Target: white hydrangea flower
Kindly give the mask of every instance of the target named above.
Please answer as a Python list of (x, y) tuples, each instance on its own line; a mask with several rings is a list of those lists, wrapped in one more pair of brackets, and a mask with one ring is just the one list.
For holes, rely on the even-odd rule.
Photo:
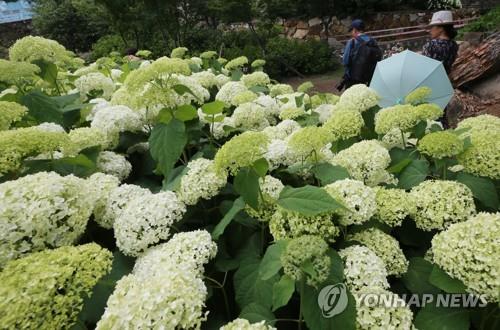
[(375, 214), (376, 208), (376, 194), (373, 189), (365, 185), (360, 181), (349, 179), (343, 179), (345, 180), (340, 180), (326, 186), (324, 188), (330, 195), (345, 206), (348, 210), (339, 209), (339, 222), (343, 225), (360, 224), (367, 221)]
[(227, 104), (227, 105), (231, 105), (233, 97), (239, 93), (247, 91), (247, 87), (242, 83), (237, 81), (229, 81), (222, 86), (216, 95), (216, 100), (221, 101)]
[(296, 159), (289, 148), (287, 142), (279, 139), (275, 139), (270, 141), (266, 152), (264, 157), (268, 162), (271, 169), (275, 169), (282, 165), (292, 165), (296, 160)]
[(356, 84), (347, 89), (340, 97), (339, 101), (337, 104), (338, 107), (353, 109), (357, 110), (361, 112), (365, 111), (377, 105), (380, 97), (378, 95), (374, 90), (367, 86), (363, 84)]
[(219, 74), (216, 76), (217, 86), (220, 89), (222, 86), (231, 81), (231, 78), (226, 75), (222, 74)]
[(202, 266), (210, 261), (209, 260), (215, 257), (217, 252), (217, 244), (212, 239), (210, 234), (205, 230), (196, 230), (196, 231), (176, 233), (168, 242), (153, 247), (147, 250), (137, 258), (133, 271), (134, 275), (145, 278), (157, 275), (161, 276), (164, 271), (168, 271), (168, 268), (175, 267), (182, 265), (184, 269), (190, 272), (202, 275), (204, 271)]
[(112, 79), (116, 81), (120, 79), (123, 73), (123, 71), (119, 69), (111, 69), (110, 75)]
[(271, 126), (267, 118), (266, 112), (264, 108), (257, 104), (251, 103), (245, 103), (240, 105), (236, 108), (231, 116), (234, 124), (234, 127), (243, 129), (244, 130), (251, 130), (260, 131), (266, 127)]
[(273, 116), (276, 117), (278, 116), (280, 111), (280, 107), (277, 102), (276, 99), (268, 95), (261, 95), (254, 101), (254, 103), (258, 104), (264, 108), (269, 116)]
[(321, 105), (320, 105), (314, 109), (312, 111), (319, 114), (319, 122), (321, 123), (325, 123), (333, 114), (333, 112), (335, 108), (335, 106), (330, 104), (323, 104)]
[(393, 148), (397, 148), (404, 149), (409, 144), (409, 140), (411, 133), (409, 132), (403, 132), (398, 128), (393, 128), (382, 137), (381, 142), (382, 146), (384, 146), (387, 150), (391, 150)]
[(199, 71), (201, 72), (196, 72), (191, 75), (192, 78), (196, 80), (199, 84), (208, 89), (214, 86), (218, 86), (219, 83), (215, 74), (210, 71)]
[(266, 325), (265, 321), (261, 321), (256, 323), (250, 323), (248, 320), (239, 318), (232, 321), (221, 327), (220, 328), (219, 330), (276, 330), (276, 328), (268, 325)]
[[(103, 173), (95, 173), (89, 177), (86, 181), (89, 190), (91, 194), (95, 197), (96, 201), (93, 210), (94, 220), (99, 224), (106, 210), (107, 204), (112, 191), (113, 191), (118, 187), (120, 182), (118, 178), (112, 175), (108, 175)], [(107, 228), (111, 228), (111, 226), (107, 226)]]
[(167, 191), (154, 194), (151, 193), (138, 196), (131, 200), (116, 219), (113, 225), (117, 246), (125, 255), (136, 256), (145, 250), (150, 246), (170, 237), (170, 227), (182, 218), (186, 210), (185, 204), (179, 201), (175, 193)]
[(452, 277), (460, 280), (467, 286), (467, 290), (473, 294), (482, 294), (486, 295), (486, 299), (491, 302), (500, 302), (500, 262), (499, 258), (500, 254), (500, 213), (480, 213), (464, 222), (451, 225), (448, 229), (434, 236), (432, 240), (432, 260), (449, 274)]
[(122, 181), (128, 177), (132, 170), (132, 166), (127, 160), (124, 156), (111, 151), (101, 151), (97, 159), (97, 169), (102, 172), (108, 174), (112, 175), (116, 177), (121, 181)]
[(71, 175), (63, 177), (53, 172), (41, 172), (0, 184), (0, 266), (9, 260), (18, 258), (27, 253), (52, 248), (74, 244), (85, 230), (89, 218), (92, 212), (97, 197), (88, 190), (88, 186), (84, 180)]
[(376, 255), (382, 259), (385, 265), (388, 275), (393, 275), (400, 276), (407, 271), (409, 263), (399, 245), (399, 242), (393, 237), (376, 228), (370, 228), (349, 236), (348, 239), (357, 241), (371, 249)]
[(108, 300), (105, 312), (101, 319), (98, 323), (96, 329), (143, 329), (147, 328), (164, 329), (200, 329), (202, 323), (206, 318), (208, 312), (204, 312), (207, 290), (202, 279), (203, 271), (203, 265), (216, 255), (217, 246), (207, 231), (197, 230), (198, 231), (179, 233), (173, 236), (171, 240), (148, 250), (137, 259), (133, 272), (118, 281), (115, 290)]
[(107, 198), (105, 207), (102, 213), (95, 214), (95, 220), (98, 224), (104, 228), (112, 228), (114, 223), (115, 219), (119, 217), (124, 209), (131, 201), (144, 195), (150, 194), (149, 190), (136, 185), (124, 184), (111, 191), (109, 197)]
[(89, 95), (95, 91), (102, 91), (101, 97), (108, 100), (110, 99), (114, 91), (115, 87), (114, 83), (112, 79), (107, 77), (99, 72), (92, 72), (81, 76), (75, 80), (74, 84), (80, 93), (81, 100), (87, 100)]
[(34, 127), (36, 128), (46, 132), (61, 133), (65, 133), (65, 131), (63, 127), (55, 123), (49, 122), (44, 122)]
[(262, 193), (260, 200), (259, 208), (256, 210), (252, 208), (247, 205), (245, 209), (248, 215), (260, 221), (266, 222), (270, 220), (272, 216), (275, 212), (277, 208), (277, 203), (276, 203), (279, 198), (279, 196), (284, 187), (283, 183), (280, 180), (269, 175), (264, 176), (266, 177), (259, 179), (260, 188)]
[(143, 127), (143, 123), (139, 114), (127, 107), (119, 105), (120, 106), (110, 106), (99, 109), (94, 115), (90, 126), (102, 131), (116, 143), (118, 143), (119, 133), (127, 131), (140, 131)]
[(204, 158), (201, 158), (190, 161), (187, 165), (187, 172), (182, 176), (180, 186), (178, 190), (179, 199), (188, 205), (194, 205), (201, 199), (209, 199), (217, 195), (221, 188), (225, 186), (227, 182), (227, 178), (217, 173), (214, 168), (213, 161)]
[(117, 282), (113, 294), (109, 297), (104, 314), (96, 326), (96, 330), (119, 329), (147, 329), (151, 328), (164, 329), (200, 329), (202, 322), (206, 320), (206, 314), (203, 310), (205, 306), (205, 300), (207, 296), (207, 289), (202, 279), (188, 272), (184, 272), (182, 267), (173, 267), (159, 276), (150, 276), (145, 279), (132, 274), (125, 276)]
[(262, 131), (271, 139), (278, 139), (283, 140), (289, 137), (293, 133), (297, 131), (301, 128), (300, 124), (293, 120), (288, 119), (282, 121), (275, 126), (271, 126), (267, 127)]
[[(410, 308), (406, 305), (405, 301), (396, 294), (390, 291), (377, 287), (365, 287), (358, 291), (358, 294), (354, 296), (356, 300), (356, 329), (361, 330), (372, 330), (377, 329), (382, 330), (410, 330), (415, 328), (412, 326), (413, 314)], [(381, 298), (375, 303), (370, 302), (368, 298), (371, 294)], [(382, 299), (392, 302), (391, 306), (385, 306)]]
[(349, 290), (356, 292), (363, 288), (368, 287), (372, 288), (377, 287), (385, 289), (389, 287), (389, 283), (387, 281), (387, 272), (384, 263), (373, 251), (366, 247), (358, 245), (354, 245), (339, 251), (339, 254), (344, 263), (344, 268), (345, 282)]
[(223, 122), (216, 122), (211, 125), (211, 132), (216, 140), (221, 139), (230, 135), (230, 131), (227, 131), (223, 128), (226, 126), (230, 127), (234, 127), (235, 126), (234, 121), (231, 117), (226, 117), (221, 121)]
[(350, 147), (341, 151), (336, 155), (333, 158), (331, 162), (334, 165), (338, 165), (344, 167), (354, 179), (362, 181), (369, 186), (375, 186), (381, 183), (397, 183), (397, 180), (389, 173), (385, 170), (391, 162), (390, 154), (377, 140), (366, 140), (354, 144)]
[(102, 98), (95, 98), (88, 101), (88, 103), (92, 105), (92, 108), (89, 114), (87, 115), (86, 120), (88, 121), (92, 121), (96, 113), (100, 110), (109, 106), (110, 106), (109, 102), (106, 100)]

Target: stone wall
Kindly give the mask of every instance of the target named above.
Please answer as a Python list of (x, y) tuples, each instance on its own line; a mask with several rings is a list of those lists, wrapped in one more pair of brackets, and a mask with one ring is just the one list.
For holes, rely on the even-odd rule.
[(6, 58), (8, 55), (8, 48), (18, 39), (31, 34), (33, 30), (31, 20), (22, 21), (11, 23), (0, 24), (0, 58)]
[[(278, 23), (283, 26), (283, 34), (289, 38), (302, 39), (325, 39), (328, 37), (344, 35), (349, 32), (349, 27), (353, 18), (351, 17), (339, 20), (338, 18), (332, 17), (327, 29), (325, 29), (325, 22), (318, 18), (313, 18), (306, 21), (293, 19), (283, 20)], [(380, 12), (364, 20), (368, 31), (379, 30), (403, 27), (423, 25), (429, 23), (433, 12)], [(476, 9), (461, 9), (454, 11), (454, 19), (456, 20), (464, 18), (473, 17), (480, 14)]]

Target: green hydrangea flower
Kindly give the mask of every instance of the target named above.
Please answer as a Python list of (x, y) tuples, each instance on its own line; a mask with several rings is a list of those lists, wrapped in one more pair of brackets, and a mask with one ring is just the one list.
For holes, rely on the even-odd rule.
[(332, 93), (322, 93), (320, 94), (316, 94), (312, 96), (311, 95), (311, 100), (312, 108), (316, 108), (321, 105), (324, 104), (329, 104), (333, 105), (337, 104), (340, 98), (339, 96)]
[(403, 221), (413, 208), (411, 200), (407, 192), (402, 189), (390, 189), (382, 187), (375, 187), (376, 195), (376, 210), (374, 216), (375, 219), (392, 227), (400, 226)]
[(304, 161), (310, 160), (316, 162), (320, 161), (322, 155), (321, 150), (327, 146), (332, 140), (332, 136), (328, 130), (322, 127), (308, 126), (298, 130), (291, 135), (288, 142), (288, 146), (295, 157)]
[(423, 86), (416, 89), (407, 95), (405, 99), (405, 103), (407, 104), (418, 105), (424, 103), (426, 103), (428, 99), (431, 95), (432, 93), (432, 89), (426, 86)]
[(229, 70), (233, 70), (239, 68), (240, 68), (248, 64), (249, 62), (248, 58), (245, 56), (240, 56), (230, 61), (225, 64), (225, 69)]
[(16, 85), (22, 85), (31, 82), (36, 79), (36, 74), (40, 71), (39, 67), (31, 63), (10, 61), (2, 59), (0, 59), (0, 83), (6, 84), (7, 86)]
[(242, 75), (241, 80), (245, 86), (249, 88), (256, 86), (266, 86), (270, 83), (270, 79), (268, 75), (265, 73), (261, 71), (257, 71), (250, 74)]
[(259, 198), (259, 208), (256, 210), (247, 205), (245, 208), (246, 213), (253, 218), (263, 222), (269, 222), (273, 215), (276, 211), (277, 207), (277, 200), (279, 199), (279, 195), (284, 187), (283, 183), (280, 180), (268, 175), (263, 178), (259, 178), (260, 187), (262, 194)]
[(263, 157), (266, 151), (269, 140), (265, 133), (248, 131), (234, 137), (223, 145), (218, 151), (214, 159), (214, 165), (217, 172), (222, 173), (228, 171), (233, 175), (236, 175), (240, 168), (252, 165), (257, 160)]
[(414, 107), (414, 111), (416, 112), (416, 116), (417, 116), (422, 120), (432, 121), (436, 120), (440, 118), (444, 115), (444, 111), (443, 110), (439, 105), (432, 103), (423, 103), (425, 104), (421, 104)]
[(256, 70), (257, 69), (261, 69), (265, 66), (266, 62), (265, 60), (261, 59), (255, 59), (251, 64), (252, 69)]
[(217, 52), (208, 50), (210, 51), (207, 51), (203, 52), (200, 54), (200, 58), (205, 59), (212, 59), (217, 57)]
[(64, 154), (69, 155), (74, 155), (78, 154), (81, 150), (92, 147), (99, 146), (103, 149), (106, 149), (112, 145), (114, 141), (111, 141), (110, 136), (106, 135), (104, 131), (91, 127), (81, 127), (71, 130), (68, 134), (69, 140), (69, 144), (64, 147)]
[[(321, 237), (310, 235), (304, 235), (291, 240), (288, 244), (284, 252), (280, 258), (284, 269), (284, 273), (292, 278), (296, 281), (301, 281), (304, 277), (306, 275), (306, 283), (312, 286), (317, 286), (326, 280), (329, 274), (331, 261), (329, 257), (326, 253), (328, 249), (328, 245)], [(301, 268), (306, 262), (310, 262), (316, 276), (312, 276), (310, 274), (305, 275)]]
[(287, 84), (274, 84), (269, 86), (270, 91), (269, 94), (270, 96), (275, 97), (279, 95), (288, 94), (290, 94), (294, 92), (293, 88), (291, 85)]
[(417, 149), (423, 154), (425, 154), (433, 158), (440, 159), (447, 157), (452, 157), (457, 155), (463, 151), (464, 147), (464, 142), (455, 134), (451, 132), (447, 131), (438, 131), (426, 135), (418, 142)]
[(301, 107), (291, 106), (285, 106), (281, 111), (278, 117), (282, 120), (293, 120), (305, 115), (306, 114), (305, 110)]
[(272, 216), (269, 225), (270, 231), (275, 240), (295, 238), (305, 235), (314, 235), (320, 237), (326, 241), (331, 243), (335, 242), (335, 238), (339, 235), (339, 230), (332, 221), (332, 214), (323, 214), (312, 216), (306, 216), (294, 211), (289, 211), (277, 206), (276, 212)]
[(254, 323), (250, 323), (248, 320), (244, 319), (238, 318), (229, 323), (228, 323), (220, 328), (219, 330), (275, 330), (277, 329), (271, 326), (267, 325), (266, 326), (266, 321), (262, 321)]
[(251, 102), (257, 99), (258, 95), (253, 92), (249, 90), (245, 90), (245, 91), (240, 92), (233, 96), (231, 100), (231, 104), (236, 106)]
[(177, 47), (177, 48), (172, 49), (170, 57), (173, 58), (177, 58), (181, 59), (184, 57), (188, 50), (188, 48), (184, 47)]
[(487, 114), (485, 114), (474, 117), (467, 118), (458, 123), (457, 129), (469, 129), (468, 131), (462, 134), (462, 136), (469, 136), (475, 133), (482, 132), (486, 130), (489, 131), (500, 131), (500, 118), (496, 116)]
[(372, 250), (377, 256), (381, 258), (385, 265), (388, 275), (393, 275), (400, 276), (406, 272), (408, 268), (408, 261), (402, 251), (397, 240), (393, 237), (376, 228), (370, 228), (349, 236), (348, 239), (356, 241)]
[(22, 117), (29, 111), (26, 107), (14, 102), (0, 101), (0, 131), (4, 130), (8, 130), (10, 128), (11, 124), (22, 119)]
[(297, 91), (303, 93), (307, 93), (310, 89), (314, 88), (314, 84), (310, 81), (306, 81), (297, 87)]
[(42, 60), (53, 63), (61, 67), (67, 68), (75, 66), (74, 59), (74, 54), (56, 41), (36, 36), (26, 36), (16, 41), (9, 49), (9, 56), (10, 60), (20, 62), (29, 62), (31, 63), (37, 60)]
[(338, 110), (333, 112), (332, 116), (326, 121), (323, 127), (333, 134), (333, 141), (344, 140), (359, 135), (365, 123), (361, 114), (359, 111), (349, 110)]
[(467, 287), (469, 292), (473, 294), (482, 294), (486, 295), (487, 300), (491, 302), (500, 302), (500, 245), (497, 240), (500, 236), (500, 213), (488, 214), (490, 213), (479, 213), (479, 214), (462, 223), (453, 224), (446, 230), (433, 237), (432, 244), (432, 249), (433, 261), (442, 268), (452, 277), (461, 280)]
[(48, 153), (60, 150), (69, 143), (69, 141), (66, 133), (44, 131), (44, 130), (34, 127), (22, 128), (12, 130), (0, 131), (0, 160), (0, 175), (4, 174), (8, 172), (17, 170), (22, 164), (22, 160), (29, 156), (35, 156), (41, 154)]
[(409, 130), (416, 125), (422, 119), (417, 115), (414, 107), (410, 105), (396, 105), (391, 107), (385, 108), (381, 110), (376, 114), (375, 119), (375, 130), (377, 134), (385, 134), (392, 130), (396, 128), (404, 132)]
[(412, 199), (413, 207), (410, 213), (414, 220), (418, 228), (428, 231), (436, 229), (441, 230), (447, 228), (450, 224), (464, 221), (472, 215), (476, 213), (472, 192), (468, 187), (461, 183), (455, 181), (437, 180), (429, 180), (421, 183), (410, 191), (410, 198)]
[(468, 149), (457, 157), (459, 164), (463, 166), (465, 172), (494, 179), (500, 179), (500, 130), (485, 130), (475, 132), (470, 136), (472, 144)]
[(77, 322), (77, 317), (83, 306), (84, 298), (90, 296), (93, 288), (100, 278), (111, 270), (112, 254), (94, 243), (74, 247), (62, 247), (57, 249), (34, 253), (23, 258), (9, 262), (0, 274), (0, 324), (7, 329), (68, 329)]

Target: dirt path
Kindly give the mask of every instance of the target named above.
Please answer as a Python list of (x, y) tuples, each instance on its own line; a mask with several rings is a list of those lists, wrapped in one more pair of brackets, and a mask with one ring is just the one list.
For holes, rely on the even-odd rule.
[(339, 68), (338, 70), (330, 72), (325, 74), (317, 75), (306, 76), (305, 78), (295, 77), (288, 78), (281, 81), (285, 83), (289, 84), (296, 88), (301, 84), (307, 81), (311, 81), (315, 87), (312, 91), (323, 92), (328, 92), (332, 93), (339, 94), (335, 87), (337, 86), (341, 79), (343, 74), (343, 68)]

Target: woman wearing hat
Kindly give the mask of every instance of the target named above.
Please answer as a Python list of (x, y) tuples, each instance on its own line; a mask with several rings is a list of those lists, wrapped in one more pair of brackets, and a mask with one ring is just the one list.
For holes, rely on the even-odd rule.
[(442, 62), (447, 73), (450, 73), (452, 65), (457, 57), (458, 47), (457, 43), (453, 39), (456, 37), (457, 33), (453, 26), (453, 19), (451, 11), (440, 11), (433, 14), (431, 21), (429, 25), (430, 29), (431, 40), (426, 43), (423, 48), (423, 55), (438, 60)]

